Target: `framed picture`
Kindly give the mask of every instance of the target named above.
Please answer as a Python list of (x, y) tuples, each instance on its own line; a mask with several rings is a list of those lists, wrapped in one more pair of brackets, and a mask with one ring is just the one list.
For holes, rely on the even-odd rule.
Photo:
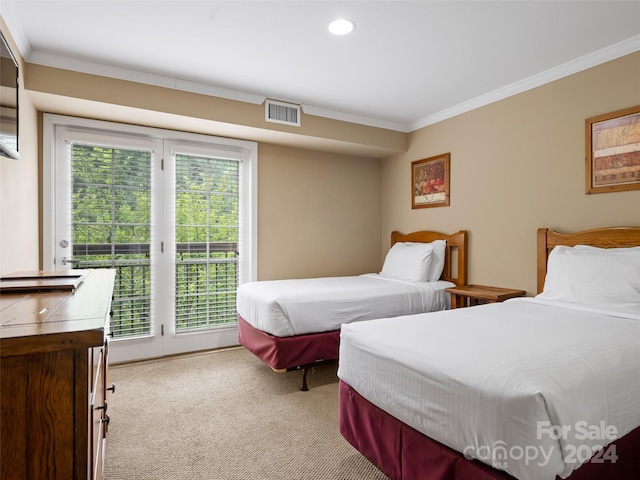
[(626, 109), (586, 119), (586, 194), (640, 189), (640, 105)]
[(450, 152), (436, 156), (412, 162), (411, 167), (411, 183), (412, 209), (433, 207), (448, 206), (450, 202)]

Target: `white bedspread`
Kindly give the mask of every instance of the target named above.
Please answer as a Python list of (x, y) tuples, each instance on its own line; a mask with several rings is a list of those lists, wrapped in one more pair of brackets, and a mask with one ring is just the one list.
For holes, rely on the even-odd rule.
[(343, 323), (446, 309), (450, 304), (450, 295), (444, 289), (455, 285), (447, 281), (421, 282), (385, 277), (378, 274), (366, 274), (358, 276), (330, 277), (252, 282), (241, 285), (237, 292), (237, 310), (239, 315), (250, 324), (258, 329), (279, 337), (338, 330)]
[[(372, 403), (424, 434), (460, 452), (501, 469), (522, 480), (565, 478), (600, 446), (604, 446), (640, 426), (640, 312), (601, 312), (560, 303), (524, 298), (495, 304), (346, 325), (341, 330), (339, 377)], [(611, 461), (611, 452), (604, 448), (603, 461)]]

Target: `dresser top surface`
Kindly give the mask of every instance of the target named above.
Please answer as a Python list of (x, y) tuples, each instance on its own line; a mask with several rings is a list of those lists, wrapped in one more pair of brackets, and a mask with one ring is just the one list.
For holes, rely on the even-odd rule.
[[(40, 291), (26, 291), (6, 292), (0, 293), (0, 340), (47, 335), (101, 330), (104, 331), (111, 307), (115, 270), (108, 269), (98, 270), (74, 270), (74, 277), (81, 276), (83, 280), (72, 287), (63, 287), (59, 290), (55, 289)], [(14, 278), (42, 277), (45, 272), (36, 271), (32, 272), (18, 272), (7, 277)]]

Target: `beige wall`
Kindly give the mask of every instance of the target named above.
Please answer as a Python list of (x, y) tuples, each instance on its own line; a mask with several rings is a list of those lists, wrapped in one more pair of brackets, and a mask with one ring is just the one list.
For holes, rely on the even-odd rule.
[(20, 72), (19, 111), (20, 159), (16, 160), (0, 157), (0, 275), (19, 270), (31, 270), (39, 268), (39, 192), (38, 183), (39, 175), (37, 147), (37, 112), (24, 90), (24, 63), (12, 38), (8, 33), (6, 26), (0, 19), (0, 27), (12, 51), (19, 61)]
[[(598, 227), (626, 225), (640, 226), (640, 190), (585, 195), (585, 118), (640, 104), (640, 51), (588, 70), (424, 128), (411, 134), (409, 152), (384, 159), (382, 175), (382, 242), (386, 241), (388, 231), (396, 229), (406, 232), (422, 229), (434, 229), (450, 233), (463, 228), (469, 230), (469, 282), (524, 289), (534, 295), (536, 287), (535, 240), (537, 227), (548, 227), (561, 231), (571, 231)], [(451, 206), (412, 210), (410, 199), (411, 184), (410, 163), (415, 160), (451, 151)]]
[(306, 277), (348, 275), (375, 272), (381, 270), (380, 247), (380, 161), (367, 158), (351, 157), (266, 144), (261, 144), (259, 148), (258, 185), (259, 217), (258, 279), (302, 278)]

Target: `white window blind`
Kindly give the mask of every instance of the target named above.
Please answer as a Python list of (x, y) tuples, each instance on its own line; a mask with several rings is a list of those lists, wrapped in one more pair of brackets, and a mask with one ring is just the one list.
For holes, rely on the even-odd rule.
[(175, 310), (177, 333), (198, 329), (223, 326), (237, 321), (235, 302), (238, 283), (239, 237), (239, 161), (195, 155), (176, 154), (175, 159)]
[(71, 237), (73, 244), (73, 260), (75, 268), (116, 268), (116, 277), (112, 307), (113, 313), (110, 328), (116, 338), (151, 334), (151, 279), (150, 256), (151, 232), (151, 151), (84, 143), (70, 142), (71, 168)]

